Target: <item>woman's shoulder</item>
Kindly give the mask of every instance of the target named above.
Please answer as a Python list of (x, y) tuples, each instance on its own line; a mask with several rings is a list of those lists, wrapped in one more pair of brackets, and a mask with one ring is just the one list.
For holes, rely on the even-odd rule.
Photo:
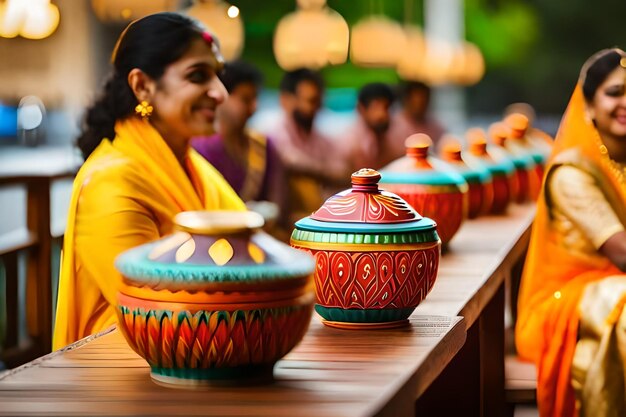
[(145, 180), (145, 172), (142, 172), (139, 162), (121, 152), (110, 145), (100, 146), (94, 152), (85, 162), (79, 171), (75, 181), (81, 182), (81, 190), (85, 191), (87, 189), (96, 192), (100, 189), (128, 189), (137, 184)]

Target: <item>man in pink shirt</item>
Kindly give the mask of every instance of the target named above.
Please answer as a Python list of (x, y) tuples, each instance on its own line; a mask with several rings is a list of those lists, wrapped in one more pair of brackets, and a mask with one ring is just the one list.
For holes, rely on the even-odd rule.
[(344, 149), (344, 157), (350, 170), (354, 172), (362, 168), (368, 168), (379, 169), (403, 154), (398, 154), (390, 141), (389, 131), (391, 118), (390, 109), (395, 99), (393, 91), (386, 83), (371, 83), (362, 87), (358, 94), (357, 113), (357, 119), (345, 135), (341, 139)]
[(401, 155), (405, 154), (404, 142), (408, 136), (417, 133), (424, 133), (430, 136), (436, 146), (441, 138), (445, 131), (444, 127), (435, 119), (428, 112), (431, 91), (429, 86), (420, 82), (405, 82), (401, 88), (402, 107), (394, 116), (391, 123), (390, 136), (394, 153)]
[(349, 184), (349, 180), (343, 160), (336, 144), (316, 129), (314, 125), (315, 118), (322, 105), (324, 85), (320, 75), (308, 69), (299, 69), (285, 74), (280, 85), (280, 104), (283, 110), (283, 116), (271, 134), (279, 154), (287, 171), (290, 201), (290, 219), (294, 221), (310, 214), (318, 208), (328, 196)]

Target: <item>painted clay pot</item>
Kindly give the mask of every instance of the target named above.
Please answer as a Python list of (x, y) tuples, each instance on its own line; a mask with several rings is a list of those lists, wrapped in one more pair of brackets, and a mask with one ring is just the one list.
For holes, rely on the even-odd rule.
[(525, 115), (518, 113), (513, 113), (506, 117), (504, 121), (509, 127), (511, 130), (510, 140), (517, 146), (532, 157), (535, 164), (535, 176), (539, 182), (539, 186), (534, 189), (535, 194), (530, 197), (534, 200), (537, 200), (544, 173), (544, 168), (548, 155), (545, 148), (542, 149), (533, 144), (529, 136), (529, 120)]
[(415, 134), (406, 140), (407, 154), (388, 165), (381, 170), (382, 178), (380, 182), (382, 188), (398, 195), (405, 200), (417, 211), (424, 216), (433, 219), (437, 224), (437, 230), (445, 247), (459, 229), (467, 217), (468, 203), (468, 185), (461, 175), (457, 173), (446, 163), (437, 158), (428, 155), (429, 149), (432, 142), (426, 134)]
[(490, 212), (494, 199), (494, 192), (492, 176), (489, 170), (481, 164), (476, 164), (469, 165), (464, 159), (462, 155), (462, 148), (460, 143), (454, 139), (448, 138), (442, 146), (440, 155), (443, 160), (450, 164), (454, 169), (458, 173), (463, 177), (468, 184), (468, 193), (469, 199), (468, 214), (468, 218), (472, 219)]
[(517, 192), (513, 196), (513, 201), (519, 203), (530, 201), (539, 194), (541, 184), (541, 180), (536, 169), (536, 165), (532, 156), (521, 147), (510, 139), (511, 135), (511, 130), (503, 123), (495, 123), (490, 126), (489, 133), (493, 144), (506, 153), (506, 157), (512, 161), (516, 169), (515, 175), (517, 179)]
[(441, 244), (434, 221), (422, 217), (402, 199), (396, 195), (379, 189), (377, 184), (381, 175), (372, 169), (362, 169), (352, 175), (352, 189), (341, 192), (330, 198), (312, 215), (296, 222), (291, 241), (293, 247), (312, 253), (315, 257), (316, 267), (314, 276), (317, 302), (314, 308), (328, 326), (348, 329), (361, 328), (391, 328), (407, 325), (410, 314), (432, 289), (437, 275)]
[(492, 177), (492, 183), (494, 192), (492, 205), (489, 211), (492, 214), (500, 214), (505, 213), (512, 199), (513, 194), (517, 188), (517, 184), (515, 174), (515, 166), (511, 160), (502, 155), (499, 158), (494, 154), (493, 149), (489, 150), (488, 147), (485, 132), (481, 129), (475, 128), (469, 129), (466, 134), (469, 144), (468, 152), (464, 153), (464, 158), (467, 163), (471, 165), (481, 165), (488, 169)]
[(117, 258), (116, 266), (125, 280), (118, 296), (118, 315), (119, 327), (132, 349), (145, 359), (151, 367), (151, 377), (156, 383), (189, 386), (244, 379), (259, 380), (271, 379), (273, 365), (300, 341), (309, 325), (314, 298), (311, 281), (314, 264), (312, 257), (294, 249), (257, 230), (263, 225), (263, 218), (255, 212), (182, 212), (175, 217), (177, 232), (154, 242), (131, 249)]

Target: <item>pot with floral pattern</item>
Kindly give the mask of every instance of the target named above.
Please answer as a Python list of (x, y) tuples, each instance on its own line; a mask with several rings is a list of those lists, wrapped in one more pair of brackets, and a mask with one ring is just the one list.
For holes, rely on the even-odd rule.
[(406, 139), (407, 154), (386, 166), (381, 171), (381, 188), (396, 194), (405, 200), (419, 213), (434, 220), (437, 224), (437, 230), (441, 238), (444, 248), (457, 232), (467, 217), (469, 200), (468, 195), (468, 185), (462, 176), (454, 171), (449, 164), (437, 158), (428, 155), (432, 141), (426, 134), (415, 134)]
[(314, 297), (311, 280), (314, 264), (312, 257), (294, 249), (257, 230), (263, 225), (263, 218), (255, 212), (181, 212), (175, 218), (176, 232), (157, 241), (139, 246), (117, 257), (116, 266), (123, 276), (124, 284), (118, 295), (118, 315), (119, 327), (132, 349), (145, 359), (151, 367), (151, 377), (156, 383), (190, 386), (245, 379), (271, 379), (274, 364), (300, 341), (309, 325)]
[(332, 196), (313, 215), (297, 221), (290, 241), (293, 247), (309, 252), (315, 256), (316, 264), (314, 276), (317, 302), (314, 308), (328, 326), (348, 329), (373, 328), (391, 328), (407, 325), (410, 314), (432, 289), (437, 275), (441, 243), (433, 220), (421, 217), (409, 204), (396, 195), (379, 189), (378, 184), (381, 177), (377, 170), (363, 169), (352, 174), (352, 188)]

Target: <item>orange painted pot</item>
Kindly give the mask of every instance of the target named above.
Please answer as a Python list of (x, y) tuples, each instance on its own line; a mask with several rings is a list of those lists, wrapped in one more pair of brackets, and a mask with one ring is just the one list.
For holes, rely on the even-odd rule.
[(464, 154), (464, 159), (468, 164), (475, 165), (482, 165), (489, 171), (492, 177), (493, 193), (493, 200), (488, 213), (495, 214), (500, 214), (505, 213), (512, 200), (512, 196), (517, 193), (517, 177), (515, 177), (515, 166), (511, 160), (507, 158), (503, 150), (498, 155), (498, 148), (494, 152), (494, 147), (488, 147), (485, 132), (481, 129), (474, 128), (468, 130), (467, 137), (469, 144), (468, 152)]
[(541, 183), (540, 173), (542, 173), (542, 168), (538, 168), (533, 158), (516, 140), (511, 138), (511, 131), (507, 126), (502, 123), (494, 123), (490, 129), (491, 138), (494, 145), (512, 161), (516, 169), (515, 174), (517, 186), (517, 192), (513, 196), (513, 202), (522, 203), (536, 199), (540, 191)]
[(444, 246), (449, 242), (460, 228), (468, 213), (469, 198), (467, 182), (446, 163), (428, 155), (431, 141), (426, 135), (418, 134), (407, 138), (407, 156), (398, 159), (385, 167), (381, 171), (382, 178), (380, 182), (382, 188), (396, 194), (410, 204), (417, 212), (435, 221), (437, 225), (437, 230)]
[(462, 176), (468, 184), (468, 218), (472, 219), (489, 213), (492, 207), (494, 199), (494, 192), (493, 179), (489, 170), (483, 165), (479, 163), (468, 163), (463, 159), (461, 144), (457, 142), (448, 142), (442, 147), (441, 156), (444, 161), (450, 164), (453, 169)]
[(373, 170), (364, 169), (352, 175), (352, 188), (329, 198), (322, 207), (310, 216), (297, 222), (291, 238), (291, 246), (315, 255), (316, 267), (314, 276), (317, 302), (314, 308), (328, 326), (350, 329), (357, 328), (389, 328), (407, 325), (408, 317), (433, 287), (437, 275), (441, 244), (433, 220), (422, 217), (397, 195), (380, 190), (377, 185), (381, 175)]
[(125, 279), (119, 294), (117, 311), (119, 327), (132, 349), (145, 359), (151, 367), (151, 377), (156, 383), (180, 386), (196, 386), (232, 380), (251, 379), (271, 379), (274, 364), (300, 341), (309, 325), (314, 297), (310, 280), (314, 265), (311, 257), (284, 244), (257, 230), (264, 224), (259, 214), (248, 212), (217, 212), (184, 212), (175, 217), (178, 232), (159, 240), (127, 251), (116, 260), (116, 266)]

